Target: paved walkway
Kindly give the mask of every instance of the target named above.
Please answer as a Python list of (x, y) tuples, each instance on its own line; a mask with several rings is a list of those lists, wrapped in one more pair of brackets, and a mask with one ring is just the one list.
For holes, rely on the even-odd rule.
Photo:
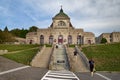
[(25, 66), (23, 64), (17, 63), (14, 61), (8, 59), (1, 56), (0, 57), (0, 72), (4, 71), (15, 68)]
[(37, 54), (32, 62), (32, 66), (36, 67), (47, 68), (48, 68), (48, 65), (50, 58), (52, 48), (50, 47), (46, 47), (42, 54), (40, 53)]
[(89, 70), (85, 67), (84, 63), (79, 55), (75, 56), (74, 56), (73, 52), (75, 51), (74, 48), (68, 48), (67, 51), (68, 49), (68, 54), (70, 62), (71, 67), (71, 71), (78, 72), (89, 72)]

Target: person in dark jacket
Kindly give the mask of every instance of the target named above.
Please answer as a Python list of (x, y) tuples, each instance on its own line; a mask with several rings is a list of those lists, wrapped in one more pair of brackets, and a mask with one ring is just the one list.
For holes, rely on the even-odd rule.
[(91, 58), (91, 60), (89, 60), (89, 64), (91, 75), (93, 78), (94, 66), (94, 62)]
[(78, 53), (75, 49), (74, 54), (74, 56), (77, 56)]

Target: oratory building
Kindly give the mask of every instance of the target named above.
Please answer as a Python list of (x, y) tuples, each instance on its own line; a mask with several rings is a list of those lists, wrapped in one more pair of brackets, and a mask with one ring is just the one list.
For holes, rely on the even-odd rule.
[(77, 29), (74, 27), (72, 25), (70, 21), (70, 17), (66, 14), (64, 13), (62, 8), (61, 8), (59, 13), (55, 15), (52, 19), (53, 21), (51, 25), (49, 25), (51, 26), (45, 29), (38, 29), (37, 32), (29, 32), (26, 36), (26, 43), (29, 44), (94, 44), (95, 42), (95, 35), (91, 32), (84, 32), (84, 30), (80, 28), (78, 29)]

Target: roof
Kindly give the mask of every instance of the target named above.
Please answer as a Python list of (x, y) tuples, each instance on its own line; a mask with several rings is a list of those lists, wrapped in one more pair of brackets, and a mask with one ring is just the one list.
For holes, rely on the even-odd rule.
[(52, 19), (70, 19), (68, 15), (64, 13), (62, 8), (61, 8), (59, 13), (55, 15), (56, 16)]

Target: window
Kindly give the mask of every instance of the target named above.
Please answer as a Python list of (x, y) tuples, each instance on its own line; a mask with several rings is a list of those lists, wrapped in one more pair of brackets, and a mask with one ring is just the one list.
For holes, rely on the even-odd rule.
[(40, 37), (40, 44), (44, 44), (44, 36), (42, 34)]
[(82, 44), (82, 39), (81, 35), (78, 35), (77, 38), (77, 44)]
[(58, 24), (58, 26), (66, 26), (65, 22), (63, 21), (59, 21)]
[(49, 38), (49, 44), (53, 44), (53, 35), (50, 35)]
[(68, 44), (72, 44), (72, 36), (70, 34), (68, 37)]

